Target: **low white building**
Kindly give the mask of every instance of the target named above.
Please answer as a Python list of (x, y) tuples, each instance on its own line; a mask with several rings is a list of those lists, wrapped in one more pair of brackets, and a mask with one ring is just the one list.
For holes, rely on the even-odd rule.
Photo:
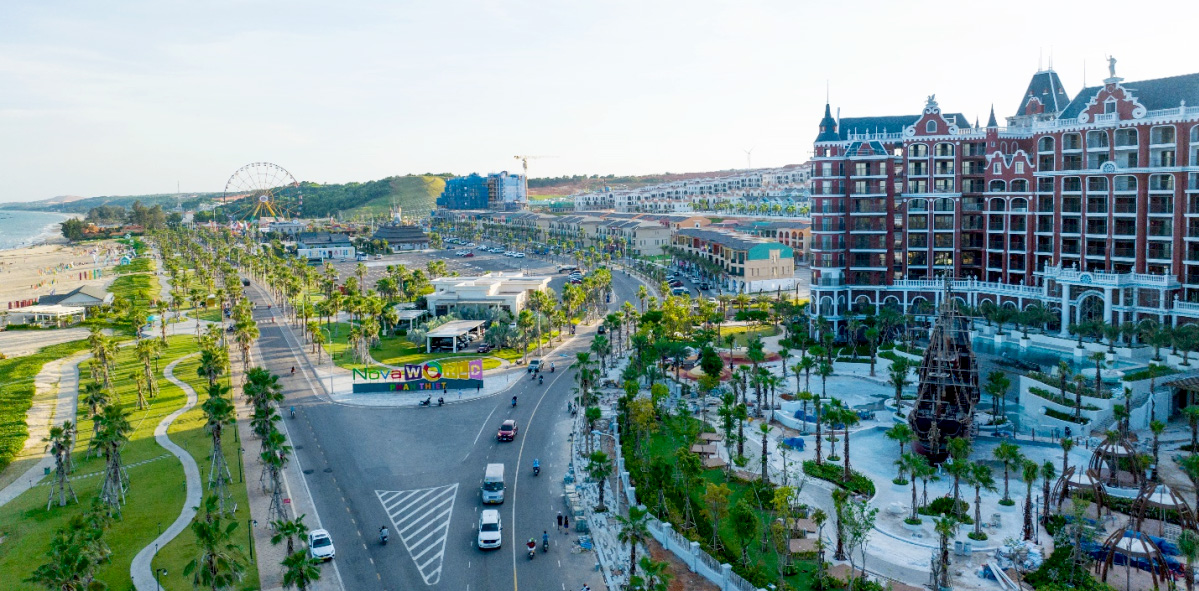
[(548, 288), (551, 278), (547, 276), (529, 276), (519, 273), (489, 273), (476, 277), (444, 277), (431, 281), (434, 292), (425, 296), (428, 310), (435, 316), (441, 316), (462, 308), (481, 309), (505, 309), (514, 316), (524, 309), (530, 294), (535, 291), (543, 291)]

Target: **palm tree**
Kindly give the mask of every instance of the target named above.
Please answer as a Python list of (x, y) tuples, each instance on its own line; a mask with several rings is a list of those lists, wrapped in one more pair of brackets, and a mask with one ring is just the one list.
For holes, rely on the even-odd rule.
[(888, 369), (889, 375), (889, 383), (895, 388), (895, 408), (897, 414), (901, 414), (902, 390), (911, 383), (908, 379), (909, 372), (911, 368), (911, 362), (906, 358), (901, 357), (897, 361), (893, 361)]
[(1067, 472), (1069, 467), (1069, 452), (1075, 446), (1073, 438), (1064, 438), (1060, 440), (1060, 445), (1063, 451), (1063, 463), (1062, 473), (1064, 476)]
[(919, 520), (918, 513), (919, 504), (917, 497), (917, 490), (916, 483), (918, 479), (925, 480), (933, 474), (933, 469), (926, 457), (914, 452), (907, 452), (901, 457), (900, 462), (901, 470), (906, 472), (911, 476), (912, 498), (912, 511), (910, 519), (915, 520)]
[(1039, 466), (1032, 460), (1024, 459), (1021, 468), (1021, 479), (1026, 485), (1026, 495), (1024, 507), (1024, 517), (1023, 540), (1033, 540), (1033, 534), (1032, 503), (1031, 490), (1039, 475), (1040, 471)]
[(768, 435), (772, 429), (767, 421), (759, 424), (759, 429), (762, 438), (761, 473), (762, 482), (765, 483), (769, 482), (769, 479), (767, 471), (768, 459), (768, 449), (767, 445), (768, 441)]
[(284, 568), (283, 579), (284, 588), (290, 589), (294, 587), (301, 591), (305, 591), (320, 578), (320, 561), (308, 555), (307, 551), (300, 551), (289, 554), (282, 563)]
[(1152, 420), (1150, 423), (1150, 428), (1153, 435), (1152, 451), (1154, 467), (1159, 466), (1159, 439), (1166, 426), (1163, 422), (1156, 420)]
[(303, 521), (306, 514), (302, 514), (291, 520), (279, 520), (273, 521), (270, 525), (275, 530), (270, 540), (272, 545), (278, 545), (286, 540), (287, 555), (291, 555), (294, 551), (294, 539), (304, 539), (308, 533), (308, 528)]
[[(986, 391), (992, 396), (993, 402), (993, 420), (997, 430), (1002, 418), (1006, 420), (1006, 395), (1010, 385), (1010, 381), (1002, 371), (993, 371), (988, 375), (987, 382), (985, 386)], [(1002, 409), (999, 401), (1003, 400)]]
[(619, 542), (630, 545), (629, 564), (629, 577), (636, 575), (636, 549), (638, 544), (642, 544), (651, 537), (648, 528), (649, 511), (630, 505), (627, 517), (617, 515), (616, 519), (620, 527), (618, 538)]
[(827, 392), (825, 386), (827, 378), (832, 375), (832, 366), (826, 362), (822, 362), (817, 371), (822, 380), (822, 395), (814, 400), (816, 433), (815, 432), (816, 448), (815, 461), (818, 466), (823, 464), (822, 453), (821, 428), (823, 420), (821, 410), (821, 401)]
[(1050, 499), (1050, 489), (1052, 482), (1057, 476), (1054, 464), (1051, 460), (1046, 460), (1040, 468), (1040, 475), (1042, 479), (1043, 488), (1042, 495), (1044, 512), (1043, 514), (1044, 518), (1048, 518), (1050, 510), (1049, 497)]
[(946, 471), (953, 477), (953, 483), (951, 488), (953, 496), (953, 508), (955, 517), (961, 520), (960, 493), (960, 484), (963, 479), (968, 479), (972, 469), (967, 459), (971, 451), (971, 444), (969, 439), (962, 437), (950, 438), (947, 446), (952, 462), (945, 467)]
[(1186, 529), (1181, 532), (1176, 543), (1180, 555), (1185, 561), (1185, 572), (1184, 570), (1187, 591), (1194, 591), (1194, 583), (1196, 576), (1194, 565), (1197, 555), (1199, 555), (1199, 535), (1194, 530)]
[(1011, 466), (1020, 466), (1024, 460), (1024, 456), (1021, 454), (1020, 449), (1017, 445), (1009, 441), (1002, 441), (993, 453), (994, 459), (1002, 463), (1004, 467), (1004, 495), (1000, 502), (1009, 505), (1013, 503), (1009, 493), (1009, 475)]
[(845, 482), (849, 482), (852, 476), (850, 464), (850, 428), (859, 422), (860, 418), (856, 411), (846, 407), (842, 407), (838, 414), (838, 418), (843, 425), (844, 440), (843, 441), (844, 468), (843, 475)]
[(598, 502), (596, 510), (601, 512), (607, 509), (604, 503), (604, 493), (606, 480), (611, 476), (613, 465), (607, 454), (602, 451), (595, 451), (588, 458), (589, 462), (586, 469), (590, 477), (597, 482), (599, 490)]
[(233, 543), (233, 533), (239, 524), (235, 521), (223, 522), (219, 508), (219, 502), (216, 496), (209, 496), (204, 500), (203, 517), (198, 513), (191, 525), (199, 555), (184, 567), (183, 575), (192, 577), (193, 586), (207, 588), (214, 591), (231, 588), (242, 579), (246, 568), (246, 563), (240, 547)]
[[(797, 366), (797, 369), (803, 372), (805, 376), (805, 385), (804, 390), (811, 392), (810, 385), (810, 376), (813, 369), (816, 369), (817, 365), (817, 361), (815, 357), (808, 355), (804, 355)], [(799, 371), (796, 371), (797, 383)]]
[(976, 462), (971, 464), (971, 470), (968, 479), (970, 485), (974, 487), (976, 492), (975, 499), (975, 517), (974, 515), (975, 526), (974, 537), (977, 539), (985, 539), (984, 535), (981, 530), (981, 491), (996, 492), (997, 487), (990, 467), (982, 462)]

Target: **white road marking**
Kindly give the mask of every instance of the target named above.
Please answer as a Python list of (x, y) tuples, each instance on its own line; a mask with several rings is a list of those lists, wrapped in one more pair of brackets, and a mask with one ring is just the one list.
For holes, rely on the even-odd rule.
[(405, 491), (375, 491), (391, 522), (426, 584), (432, 586), (440, 581), (447, 538), (458, 487), (457, 483), (445, 486)]

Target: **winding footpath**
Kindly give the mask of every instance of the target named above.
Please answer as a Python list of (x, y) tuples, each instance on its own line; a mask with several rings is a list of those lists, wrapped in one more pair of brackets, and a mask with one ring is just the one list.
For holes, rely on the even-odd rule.
[(179, 409), (163, 418), (154, 431), (156, 442), (180, 460), (184, 468), (186, 480), (186, 496), (183, 508), (178, 518), (151, 543), (138, 552), (131, 563), (130, 574), (135, 587), (139, 591), (153, 591), (157, 589), (152, 567), (152, 560), (158, 550), (171, 541), (190, 524), (201, 501), (202, 489), (199, 469), (195, 461), (189, 453), (170, 440), (167, 433), (170, 426), (178, 417), (196, 406), (198, 398), (196, 391), (189, 385), (176, 378), (173, 371), (179, 363), (198, 353), (194, 353), (175, 360), (165, 367), (163, 374), (169, 381), (183, 390), (187, 397), (186, 403)]
[(8, 470), (18, 470), (20, 466), (30, 465), (21, 475), (0, 490), (0, 506), (12, 501), (44, 478), (46, 469), (54, 467), (54, 457), (48, 452), (45, 442), (51, 427), (59, 425), (66, 420), (75, 421), (78, 398), (79, 364), (91, 356), (89, 352), (81, 352), (66, 358), (47, 362), (35, 378), (35, 392), (30, 408), (26, 414), (28, 434), (24, 447), (11, 464)]

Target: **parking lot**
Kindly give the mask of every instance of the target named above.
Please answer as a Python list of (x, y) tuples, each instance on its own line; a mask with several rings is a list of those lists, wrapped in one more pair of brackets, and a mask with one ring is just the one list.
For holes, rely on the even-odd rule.
[[(467, 258), (456, 256), (457, 253), (466, 251), (464, 246), (456, 246), (455, 250), (443, 249), (383, 255), (381, 259), (373, 258), (361, 263), (367, 267), (365, 283), (368, 290), (373, 290), (376, 282), (386, 274), (386, 267), (393, 265), (403, 265), (410, 270), (425, 269), (427, 264), (432, 261), (441, 261), (445, 263), (447, 273), (457, 272), (463, 276), (475, 276), (487, 272), (507, 272), (522, 271), (544, 274), (556, 274), (557, 266), (531, 254), (525, 258), (513, 258), (499, 254), (470, 249), (474, 256)], [(339, 261), (329, 260), (337, 272), (341, 281), (354, 275), (358, 262), (353, 260)], [(560, 281), (554, 288), (560, 292), (561, 286)]]

